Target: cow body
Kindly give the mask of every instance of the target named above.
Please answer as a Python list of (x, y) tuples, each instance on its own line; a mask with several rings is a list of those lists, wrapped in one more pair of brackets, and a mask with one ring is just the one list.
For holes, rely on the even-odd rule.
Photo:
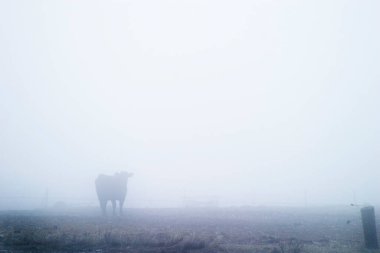
[(112, 176), (100, 174), (95, 181), (96, 190), (102, 212), (105, 217), (106, 211), (107, 201), (111, 201), (113, 209), (113, 215), (115, 215), (116, 201), (119, 201), (120, 215), (122, 215), (123, 211), (123, 206), (127, 192), (127, 186), (128, 178), (134, 175), (126, 172), (125, 172), (121, 172), (115, 174)]

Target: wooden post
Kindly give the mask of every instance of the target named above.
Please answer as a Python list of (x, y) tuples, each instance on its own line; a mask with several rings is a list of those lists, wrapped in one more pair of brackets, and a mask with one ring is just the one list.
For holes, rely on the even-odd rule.
[(369, 206), (361, 208), (361, 215), (364, 234), (365, 244), (366, 248), (371, 249), (377, 249), (379, 248), (378, 244), (376, 227), (375, 216), (374, 207), (372, 206)]

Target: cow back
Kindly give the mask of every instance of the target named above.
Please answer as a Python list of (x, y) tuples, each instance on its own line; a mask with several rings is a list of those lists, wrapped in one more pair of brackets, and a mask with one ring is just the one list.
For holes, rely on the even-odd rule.
[(99, 175), (95, 182), (97, 195), (98, 195), (99, 200), (124, 200), (126, 195), (127, 189), (127, 181), (122, 178), (121, 178), (117, 175), (112, 176), (106, 175), (100, 174), (102, 175)]

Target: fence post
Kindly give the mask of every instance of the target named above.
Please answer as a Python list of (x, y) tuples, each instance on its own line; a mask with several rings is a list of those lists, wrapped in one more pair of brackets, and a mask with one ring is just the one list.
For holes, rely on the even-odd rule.
[(369, 206), (361, 208), (361, 215), (364, 234), (365, 244), (366, 248), (371, 249), (377, 249), (379, 248), (378, 243), (376, 227), (375, 215), (374, 208), (373, 206)]

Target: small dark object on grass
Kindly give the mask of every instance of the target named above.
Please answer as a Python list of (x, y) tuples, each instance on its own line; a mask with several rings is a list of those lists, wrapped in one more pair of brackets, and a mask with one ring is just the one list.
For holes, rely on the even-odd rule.
[(189, 250), (197, 250), (202, 249), (206, 247), (206, 245), (205, 241), (197, 239), (193, 238), (195, 239), (188, 240), (190, 241), (186, 241), (183, 243), (182, 250), (183, 252), (187, 252)]
[(271, 251), (271, 253), (281, 253), (280, 249), (276, 248), (273, 248)]
[(293, 239), (287, 240), (289, 241), (284, 241), (279, 244), (280, 252), (283, 253), (300, 253), (303, 251), (304, 245), (302, 241), (295, 239), (291, 238)]

